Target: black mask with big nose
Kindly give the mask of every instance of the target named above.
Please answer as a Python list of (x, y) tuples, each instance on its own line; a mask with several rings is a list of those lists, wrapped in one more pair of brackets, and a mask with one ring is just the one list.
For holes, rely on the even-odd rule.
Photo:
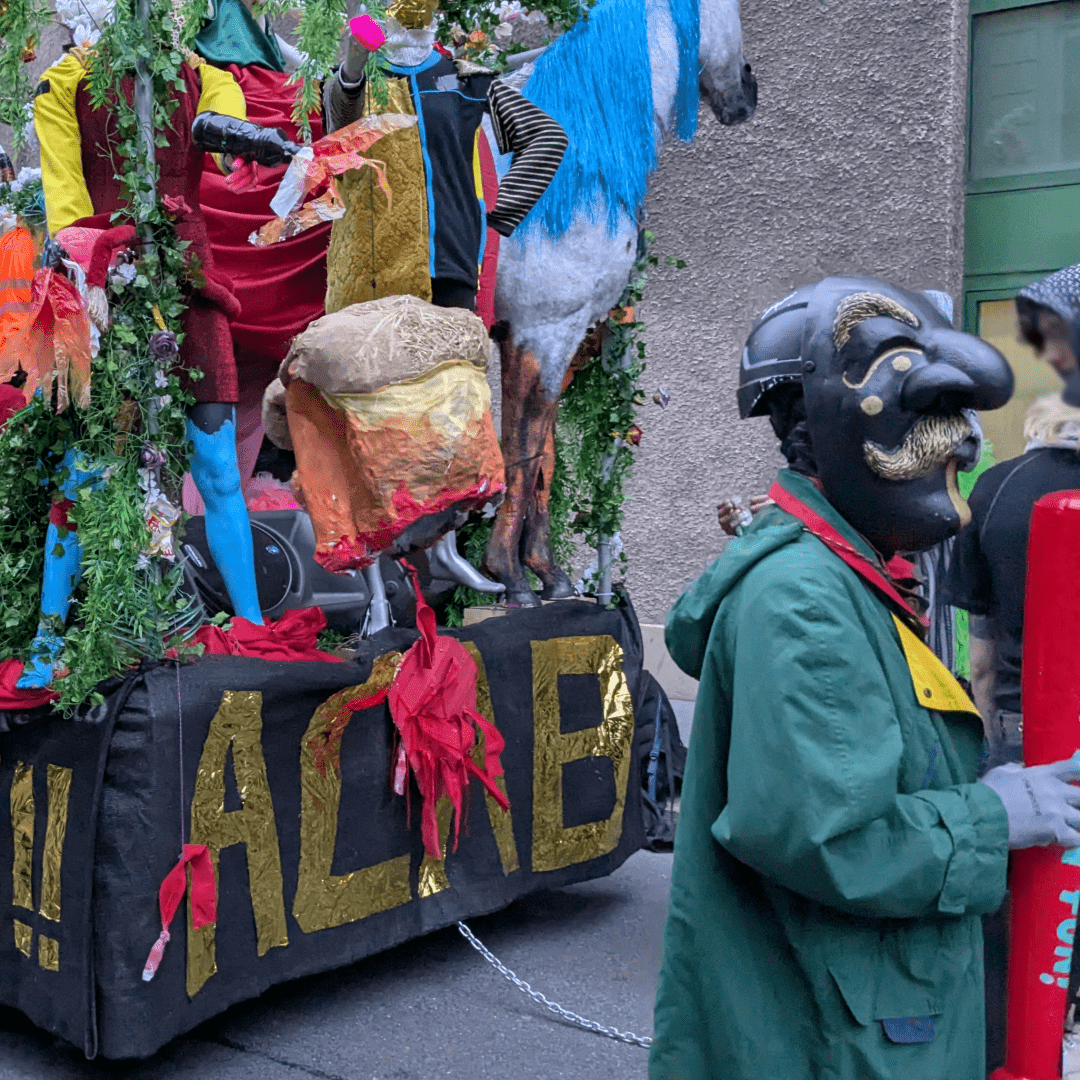
[(883, 555), (927, 549), (959, 530), (971, 518), (956, 481), (957, 469), (974, 466), (980, 444), (971, 410), (999, 408), (1012, 394), (1014, 377), (1004, 357), (986, 342), (955, 330), (928, 297), (870, 278), (828, 278), (817, 286), (809, 302), (803, 345), (803, 385), (808, 428), (823, 492), (837, 511)]

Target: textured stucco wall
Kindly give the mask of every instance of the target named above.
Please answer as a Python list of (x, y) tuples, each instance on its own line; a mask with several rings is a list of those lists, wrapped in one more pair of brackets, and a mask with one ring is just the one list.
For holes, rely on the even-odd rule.
[(673, 398), (665, 412), (650, 403), (641, 413), (645, 434), (631, 482), (624, 537), (630, 565), (627, 582), (641, 621), (660, 622), (679, 593), (723, 548), (714, 505), (725, 495), (765, 492), (780, 458), (767, 420), (739, 421), (734, 394), (742, 342), (756, 314), (797, 286), (831, 273), (866, 272), (917, 288), (943, 288), (959, 299), (963, 266), (962, 230), (968, 11), (966, 0), (741, 0), (745, 48), (761, 86), (757, 116), (738, 128), (722, 128), (704, 108), (696, 144), (667, 147), (649, 197), (649, 228), (657, 235), (657, 252), (686, 259), (688, 268), (655, 270), (642, 310), (648, 329), (647, 397), (662, 383)]

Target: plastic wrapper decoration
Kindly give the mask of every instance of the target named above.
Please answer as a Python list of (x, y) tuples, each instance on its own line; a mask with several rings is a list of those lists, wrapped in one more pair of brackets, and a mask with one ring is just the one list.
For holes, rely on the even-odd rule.
[(466, 310), (439, 308), (414, 297), (402, 295), (354, 305), (321, 319), (296, 338), (271, 390), (265, 411), (279, 411), (282, 390), (286, 401), (289, 434), (297, 461), (294, 490), (311, 515), (317, 543), (315, 560), (331, 571), (366, 568), (383, 552), (396, 554), (434, 542), (445, 531), (456, 527), (468, 513), (500, 500), (505, 486), (503, 460), (492, 421), (486, 371), (490, 345), (481, 320)]
[[(263, 246), (288, 239), (323, 221), (334, 220), (344, 215), (345, 207), (337, 191), (333, 178), (368, 165), (375, 171), (380, 187), (391, 205), (391, 191), (386, 178), (386, 166), (380, 161), (365, 157), (364, 152), (381, 137), (417, 123), (416, 116), (388, 113), (365, 117), (303, 148), (292, 160), (270, 205), (277, 217), (252, 234), (249, 240), (254, 246)], [(325, 188), (322, 194), (304, 204), (306, 196)]]
[(21, 365), (27, 375), (23, 390), (27, 403), (39, 387), (47, 399), (56, 384), (56, 412), (63, 412), (72, 400), (81, 408), (89, 404), (91, 373), (91, 341), (90, 320), (76, 286), (65, 276), (51, 269), (39, 269), (34, 273), (31, 289), (30, 310), (28, 320), (12, 334), (0, 352), (0, 382), (7, 382)]

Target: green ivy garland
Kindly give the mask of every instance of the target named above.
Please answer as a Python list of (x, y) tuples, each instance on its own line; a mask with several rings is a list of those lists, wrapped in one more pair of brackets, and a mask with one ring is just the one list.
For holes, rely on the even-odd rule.
[[(97, 492), (84, 484), (70, 513), (83, 547), (82, 575), (58, 663), (70, 672), (56, 683), (60, 708), (69, 713), (94, 695), (99, 682), (146, 656), (162, 656), (168, 631), (191, 616), (190, 601), (179, 591), (182, 575), (177, 564), (146, 558), (149, 535), (144, 517), (143, 450), (150, 445), (157, 454), (162, 489), (176, 493), (187, 466), (185, 407), (191, 400), (182, 390), (179, 371), (161, 351), (160, 332), (165, 329), (165, 343), (179, 339), (186, 290), (199, 283), (200, 272), (178, 239), (166, 209), (149, 184), (135, 112), (123, 90), (138, 62), (146, 65), (153, 80), (155, 145), (164, 147), (175, 102), (169, 89), (183, 90), (182, 51), (174, 45), (175, 13), (168, 0), (152, 0), (148, 27), (140, 26), (132, 9), (122, 2), (89, 58), (88, 87), (93, 104), (113, 110), (120, 138), (115, 150), (124, 164), (119, 177), (127, 210), (113, 217), (134, 222), (144, 240), (130, 282), (113, 278), (109, 293), (113, 319), (93, 363), (90, 405), (55, 413), (52, 402), (38, 396), (10, 422), (0, 438), (0, 593), (5, 600), (0, 636), (0, 658), (25, 657), (36, 626), (42, 576), (47, 511), (62, 456), (69, 447), (108, 469), (106, 486)], [(159, 335), (158, 358), (150, 351), (153, 336)], [(13, 89), (0, 83), (0, 91), (9, 96)]]
[(33, 59), (42, 31), (52, 20), (53, 14), (46, 0), (0, 0), (0, 87), (3, 91), (0, 101), (0, 122), (11, 127), (13, 134), (12, 157), (16, 155), (26, 141), (26, 125), (32, 114), (28, 103), (32, 100), (34, 86), (30, 79), (27, 66)]

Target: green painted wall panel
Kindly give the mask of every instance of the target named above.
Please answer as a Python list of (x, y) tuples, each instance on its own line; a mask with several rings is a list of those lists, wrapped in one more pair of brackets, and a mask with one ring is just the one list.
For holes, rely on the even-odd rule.
[(965, 270), (967, 276), (1030, 272), (1053, 269), (1080, 262), (1080, 184), (1054, 188), (967, 195), (965, 210)]

